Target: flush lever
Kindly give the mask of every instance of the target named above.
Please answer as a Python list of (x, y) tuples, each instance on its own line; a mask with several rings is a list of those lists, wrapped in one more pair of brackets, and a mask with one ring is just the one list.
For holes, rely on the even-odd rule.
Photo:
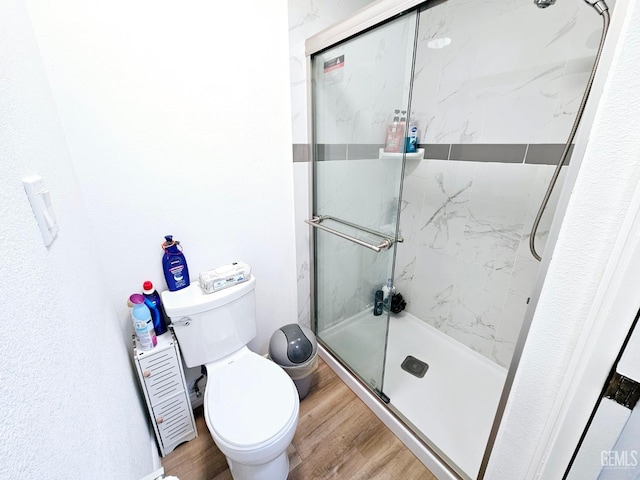
[(191, 321), (190, 317), (183, 317), (177, 320), (172, 320), (172, 322), (171, 322), (173, 326), (188, 326), (190, 325), (192, 320)]

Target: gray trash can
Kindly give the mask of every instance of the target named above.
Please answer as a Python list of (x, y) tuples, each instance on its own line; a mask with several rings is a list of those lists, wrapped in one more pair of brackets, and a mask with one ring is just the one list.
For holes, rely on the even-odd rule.
[(317, 368), (317, 342), (314, 334), (309, 328), (296, 324), (288, 324), (275, 331), (270, 340), (269, 349), (269, 355), (272, 360), (284, 369), (294, 382), (299, 394), (300, 400), (304, 399), (308, 393), (311, 384), (313, 371)]

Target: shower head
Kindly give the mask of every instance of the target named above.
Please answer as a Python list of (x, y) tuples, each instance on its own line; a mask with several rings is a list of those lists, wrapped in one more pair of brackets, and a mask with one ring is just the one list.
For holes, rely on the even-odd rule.
[[(608, 7), (604, 0), (585, 0), (585, 2), (595, 8), (598, 13), (603, 15), (603, 12), (608, 10)], [(533, 0), (534, 4), (540, 8), (546, 8), (554, 4), (556, 0)]]
[(585, 0), (585, 2), (595, 8), (598, 13), (602, 15), (604, 12), (608, 10), (608, 7), (604, 0)]

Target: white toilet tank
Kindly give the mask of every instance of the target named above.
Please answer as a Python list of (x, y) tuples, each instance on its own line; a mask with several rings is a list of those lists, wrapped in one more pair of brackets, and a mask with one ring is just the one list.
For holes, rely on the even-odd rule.
[(237, 351), (243, 347), (256, 336), (255, 301), (255, 277), (251, 276), (249, 280), (234, 286), (209, 294), (203, 292), (198, 282), (194, 282), (188, 287), (175, 291), (164, 291), (161, 295), (165, 311), (170, 319), (187, 367), (195, 367), (213, 362)]

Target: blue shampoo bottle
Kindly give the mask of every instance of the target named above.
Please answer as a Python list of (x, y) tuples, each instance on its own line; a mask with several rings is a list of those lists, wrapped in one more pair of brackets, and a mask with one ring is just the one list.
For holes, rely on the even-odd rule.
[(168, 325), (166, 314), (159, 294), (153, 286), (152, 281), (145, 281), (143, 284), (143, 295), (145, 299), (144, 301), (151, 313), (155, 332), (157, 336), (164, 334), (167, 330), (167, 323)]
[(188, 287), (190, 283), (188, 268), (186, 260), (182, 252), (179, 241), (174, 241), (171, 235), (167, 235), (162, 245), (164, 252), (162, 262), (165, 279), (169, 290), (174, 291)]

